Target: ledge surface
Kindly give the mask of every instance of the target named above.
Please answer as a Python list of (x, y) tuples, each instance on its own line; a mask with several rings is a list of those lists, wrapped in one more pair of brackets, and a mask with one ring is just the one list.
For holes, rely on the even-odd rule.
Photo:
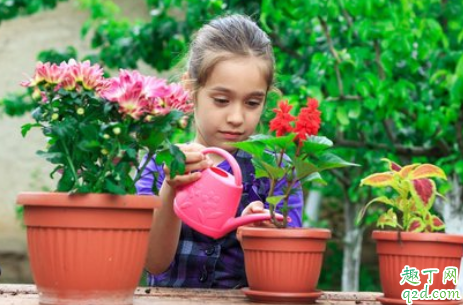
[[(185, 304), (215, 304), (219, 305), (232, 304), (272, 304), (270, 303), (256, 303), (252, 302), (239, 290), (207, 289), (197, 289), (138, 287), (135, 293), (134, 300), (134, 305), (146, 305), (151, 304), (162, 305)], [(0, 284), (0, 304), (5, 305), (39, 305), (39, 299), (35, 285), (4, 284)], [(376, 301), (376, 297), (382, 296), (382, 293), (370, 292), (325, 292), (315, 304), (326, 305), (332, 305), (336, 304), (343, 305), (379, 305), (380, 303)]]

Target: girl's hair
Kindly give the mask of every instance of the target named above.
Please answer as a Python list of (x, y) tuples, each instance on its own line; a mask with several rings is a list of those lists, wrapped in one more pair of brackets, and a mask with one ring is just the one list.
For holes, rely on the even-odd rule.
[(218, 18), (203, 26), (196, 34), (191, 44), (188, 59), (187, 68), (190, 80), (192, 82), (195, 91), (206, 84), (206, 82), (215, 65), (222, 61), (239, 56), (262, 58), (266, 63), (268, 69), (264, 72), (269, 89), (273, 87), (274, 73), (274, 56), (271, 41), (267, 35), (249, 17), (241, 15), (232, 15)]

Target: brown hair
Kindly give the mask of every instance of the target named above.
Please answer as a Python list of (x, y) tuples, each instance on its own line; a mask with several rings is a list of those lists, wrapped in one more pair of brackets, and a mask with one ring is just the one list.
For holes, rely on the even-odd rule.
[(273, 87), (274, 73), (274, 56), (271, 41), (264, 31), (258, 27), (256, 23), (246, 16), (240, 15), (232, 15), (218, 18), (203, 26), (196, 34), (190, 46), (190, 51), (188, 57), (187, 70), (195, 91), (201, 87), (204, 86), (211, 72), (217, 63), (237, 56), (254, 57), (263, 59), (267, 64), (268, 69), (265, 76), (269, 89)]

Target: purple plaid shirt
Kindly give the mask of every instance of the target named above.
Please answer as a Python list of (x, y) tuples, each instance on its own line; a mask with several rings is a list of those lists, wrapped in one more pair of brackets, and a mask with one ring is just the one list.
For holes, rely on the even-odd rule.
[[(148, 286), (207, 288), (238, 288), (247, 286), (247, 282), (244, 267), (244, 259), (243, 252), (236, 237), (236, 230), (219, 239), (214, 239), (204, 235), (183, 224), (177, 251), (173, 261), (168, 269), (163, 273), (156, 275), (147, 273)], [(240, 216), (244, 208), (251, 202), (258, 200), (264, 202), (264, 207), (269, 208), (266, 199), (269, 189), (269, 180), (265, 178), (256, 179), (254, 175), (255, 171), (251, 161), (251, 155), (238, 149), (234, 156), (242, 170), (243, 184), (243, 192), (236, 216)], [(153, 194), (152, 188), (156, 174), (156, 187), (159, 191), (164, 179), (164, 174), (162, 167), (151, 160), (136, 185), (138, 194)], [(302, 223), (303, 195), (300, 185), (289, 199), (290, 210), (289, 215), (293, 221), (289, 225), (293, 227), (300, 227)], [(229, 163), (225, 160), (217, 166), (230, 173), (232, 172)], [(282, 188), (284, 180), (275, 187), (275, 195), (283, 194)]]

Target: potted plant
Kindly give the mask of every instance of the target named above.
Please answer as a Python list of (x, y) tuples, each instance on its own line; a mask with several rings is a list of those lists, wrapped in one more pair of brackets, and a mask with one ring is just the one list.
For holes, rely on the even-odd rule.
[[(455, 289), (456, 281), (445, 281), (447, 267), (454, 267), (457, 271), (463, 254), (463, 236), (438, 233), (446, 227), (441, 219), (432, 213), (432, 209), (436, 196), (442, 196), (437, 192), (436, 183), (430, 178), (446, 179), (445, 173), (437, 166), (430, 164), (411, 164), (403, 167), (387, 159), (381, 159), (388, 164), (389, 171), (369, 175), (361, 181), (361, 185), (367, 185), (376, 188), (387, 188), (390, 192), (385, 195), (375, 198), (368, 202), (360, 212), (358, 222), (362, 219), (367, 209), (374, 203), (384, 204), (390, 208), (378, 218), (377, 225), (381, 228), (387, 226), (396, 230), (390, 231), (374, 230), (372, 236), (376, 241), (379, 258), (380, 278), (384, 296), (378, 299), (382, 304), (410, 304), (410, 300), (416, 304), (460, 304), (461, 302), (450, 298), (432, 299), (434, 290), (439, 291), (443, 289)], [(424, 291), (417, 301), (413, 301), (413, 290)], [(430, 281), (429, 270), (434, 270)], [(406, 278), (413, 274), (413, 280)], [(422, 297), (430, 297), (426, 300)]]
[(26, 124), (21, 128), (24, 136), (33, 128), (40, 129), (48, 142), (45, 150), (38, 151), (38, 155), (45, 158), (55, 166), (50, 176), (58, 180), (56, 192), (42, 193), (22, 193), (18, 195), (17, 203), (24, 206), (24, 221), (27, 228), (28, 248), (32, 273), (40, 295), (40, 303), (48, 304), (132, 304), (133, 294), (141, 275), (146, 253), (149, 229), (151, 225), (153, 209), (161, 204), (156, 196), (136, 196), (134, 183), (140, 176), (146, 164), (139, 164), (140, 153), (148, 154), (147, 163), (156, 153), (156, 162), (166, 162), (176, 172), (184, 170), (184, 156), (176, 146), (169, 144), (168, 138), (177, 127), (185, 125), (185, 116), (193, 108), (187, 101), (187, 95), (177, 83), (168, 84), (165, 80), (141, 75), (136, 71), (121, 70), (117, 77), (107, 79), (98, 65), (72, 60), (60, 64), (38, 63), (33, 77), (23, 84), (36, 100), (37, 105), (32, 113), (35, 123)]
[[(276, 228), (242, 226), (238, 230), (238, 237), (244, 251), (246, 272), (249, 288), (244, 288), (244, 293), (254, 300), (263, 301), (307, 302), (314, 301), (322, 294), (316, 289), (321, 269), (327, 239), (331, 238), (331, 232), (326, 229), (304, 228), (288, 228), (288, 200), (292, 190), (298, 185), (307, 188), (314, 182), (325, 183), (319, 172), (336, 168), (355, 165), (345, 161), (327, 150), (334, 144), (328, 138), (317, 135), (321, 122), (317, 99), (309, 98), (306, 107), (301, 108), (297, 118), (290, 114), (292, 107), (286, 100), (280, 101), (277, 109), (272, 110), (277, 114), (270, 122), (269, 130), (276, 131), (276, 135), (256, 135), (245, 141), (233, 145), (253, 155), (252, 161), (256, 170), (256, 177), (266, 177), (270, 182), (270, 191), (266, 201), (272, 216), (271, 220)], [(276, 195), (274, 186), (279, 182), (284, 183), (284, 194)], [(278, 220), (275, 216), (276, 211), (283, 213), (283, 220)]]

